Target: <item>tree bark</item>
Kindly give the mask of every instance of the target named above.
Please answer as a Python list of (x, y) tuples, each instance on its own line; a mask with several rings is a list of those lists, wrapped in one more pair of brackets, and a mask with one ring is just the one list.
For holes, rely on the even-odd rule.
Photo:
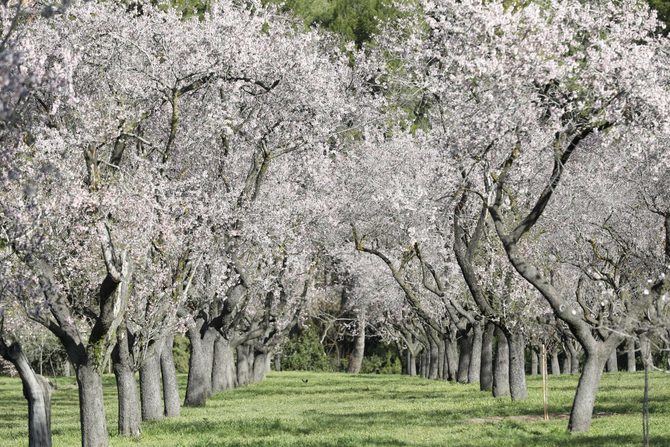
[(455, 336), (453, 333), (445, 337), (445, 351), (447, 359), (448, 371), (448, 380), (452, 381), (456, 381), (458, 376), (458, 353), (457, 344), (455, 340)]
[(361, 371), (364, 354), (365, 343), (366, 320), (365, 315), (360, 315), (358, 321), (358, 332), (355, 338), (354, 348), (349, 358), (348, 373), (357, 374)]
[(586, 352), (585, 360), (573, 403), (568, 428), (572, 432), (586, 432), (590, 427), (595, 400), (599, 384), (603, 370), (606, 356), (602, 355), (599, 349), (594, 352)]
[(537, 352), (533, 349), (531, 349), (531, 366), (530, 375), (533, 376), (539, 375), (538, 374), (539, 367), (538, 369), (539, 362)]
[(525, 375), (525, 341), (523, 335), (519, 333), (511, 333), (508, 338), (509, 354), (509, 363), (510, 371), (509, 375), (510, 385), (510, 392), (512, 400), (516, 401), (526, 399), (528, 396)]
[(22, 382), (23, 388), (23, 394), (28, 404), (28, 417), (29, 447), (51, 447), (52, 443), (51, 422), (51, 387), (45, 378), (35, 373), (21, 348), (20, 343), (5, 344), (4, 340), (0, 339), (0, 355), (6, 360), (13, 364)]
[(491, 391), (493, 386), (493, 346), (495, 326), (491, 323), (487, 323), (484, 331), (482, 335), (482, 346), (480, 372), (480, 391)]
[(212, 391), (211, 384), (215, 332), (212, 328), (203, 329), (203, 322), (200, 322), (189, 329), (187, 333), (190, 343), (189, 369), (186, 394), (184, 404), (186, 406), (204, 406)]
[(237, 382), (238, 386), (243, 386), (249, 383), (249, 379), (249, 366), (248, 368), (249, 346), (244, 344), (237, 347)]
[[(570, 359), (570, 367), (569, 374), (579, 374), (580, 359), (578, 350), (573, 345), (571, 341), (567, 341), (566, 345)], [(564, 373), (568, 373), (568, 371), (563, 371)]]
[(481, 321), (473, 325), (472, 332), (472, 337), (470, 357), (468, 376), (468, 383), (476, 383), (480, 381), (483, 337), (483, 329)]
[(254, 357), (253, 370), (253, 380), (255, 384), (264, 380), (267, 372), (267, 354), (261, 351), (257, 351)]
[[(214, 393), (234, 388), (235, 384), (234, 373), (234, 357), (232, 349), (228, 341), (219, 335), (216, 338), (214, 345), (214, 351), (212, 373), (212, 390)], [(275, 364), (277, 359), (275, 355)]]
[(160, 357), (160, 364), (163, 388), (164, 414), (167, 417), (178, 417), (180, 414), (180, 402), (179, 389), (173, 355), (174, 335), (167, 335)]
[[(281, 361), (282, 355), (281, 357), (281, 352), (277, 352), (274, 356), (274, 370), (278, 372), (282, 371), (281, 366)], [(231, 350), (231, 354), (232, 356), (232, 352)]]
[(567, 352), (563, 359), (562, 366), (562, 371), (566, 374), (570, 374), (571, 368), (571, 359)]
[(635, 342), (634, 338), (628, 338), (626, 342), (627, 366), (627, 372), (636, 372), (635, 346)]
[(607, 361), (607, 371), (610, 372), (618, 372), (618, 362), (617, 351), (615, 348), (610, 355)]
[[(160, 420), (164, 418), (164, 407), (162, 399), (160, 357), (160, 352), (153, 351), (148, 354), (140, 368), (140, 383), (141, 405), (142, 421)], [(160, 349), (156, 345), (155, 349)]]
[(77, 382), (79, 394), (80, 417), (82, 434), (82, 447), (107, 447), (109, 443), (104, 406), (102, 381), (100, 372), (94, 367), (85, 363), (75, 364)]
[(468, 375), (471, 356), (472, 341), (471, 338), (471, 331), (466, 332), (468, 333), (463, 332), (458, 340), (459, 356), (457, 376), (458, 383), (468, 383)]
[(141, 424), (139, 393), (135, 379), (134, 370), (131, 360), (128, 343), (128, 335), (124, 327), (119, 327), (117, 334), (117, 342), (112, 352), (112, 358), (113, 368), (116, 380), (118, 400), (118, 434), (122, 436), (138, 437), (141, 433), (140, 422)]
[(434, 340), (437, 346), (437, 355), (438, 375), (437, 379), (444, 380), (447, 374), (445, 367), (445, 346), (443, 338), (440, 337), (439, 334), (435, 334)]
[(551, 354), (551, 369), (552, 375), (554, 375), (558, 376), (561, 374), (560, 365), (558, 354), (556, 351), (552, 351)]
[(493, 385), (492, 392), (494, 397), (503, 397), (510, 396), (509, 367), (509, 351), (507, 338), (502, 330), (496, 327), (496, 335), (497, 341), (495, 353), (494, 364)]
[(430, 356), (428, 378), (434, 380), (438, 379), (439, 375), (439, 349), (437, 345), (432, 338), (429, 338), (429, 349)]

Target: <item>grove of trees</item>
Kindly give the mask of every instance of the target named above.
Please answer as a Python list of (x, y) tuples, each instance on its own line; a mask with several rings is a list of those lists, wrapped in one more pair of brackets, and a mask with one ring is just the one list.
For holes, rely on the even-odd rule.
[[(140, 436), (141, 421), (178, 417), (181, 405), (202, 407), (213, 394), (263, 380), (271, 366), (278, 370), (289, 333), (316, 324), (354, 340), (347, 371), (360, 372), (368, 333), (396, 346), (406, 374), (479, 385), (494, 396), (527, 399), (526, 373), (537, 374), (539, 350), (548, 348), (553, 373), (580, 374), (567, 429), (575, 433), (589, 430), (602, 372), (618, 369), (621, 354), (628, 370), (666, 368), (670, 346), (670, 43), (654, 10), (641, 0), (534, 2), (439, 0), (399, 3), (385, 21), (350, 29), (347, 40), (257, 0), (220, 0), (191, 15), (163, 3), (72, 2), (50, 5), (3, 1), (0, 53), (0, 354), (20, 375), (29, 409), (30, 446), (51, 446), (50, 384), (30, 366), (24, 346), (33, 346), (35, 337), (49, 337), (66, 356), (78, 383), (82, 447), (108, 446), (101, 374), (111, 368), (117, 381), (119, 435)], [(172, 346), (177, 335), (189, 338), (187, 393), (180, 397)]]

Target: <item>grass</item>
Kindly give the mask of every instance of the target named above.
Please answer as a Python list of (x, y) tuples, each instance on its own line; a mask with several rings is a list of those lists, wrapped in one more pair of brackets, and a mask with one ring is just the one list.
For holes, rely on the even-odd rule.
[[(346, 447), (459, 446), (465, 447), (542, 446), (641, 446), (641, 404), (643, 377), (641, 373), (604, 374), (595, 411), (602, 414), (594, 419), (591, 432), (572, 436), (566, 432), (568, 412), (576, 383), (576, 376), (550, 377), (550, 422), (542, 421), (541, 382), (536, 378), (528, 377), (529, 400), (514, 404), (508, 399), (494, 399), (474, 385), (463, 385), (399, 376), (283, 372), (270, 374), (265, 382), (217, 395), (203, 408), (184, 408), (180, 418), (144, 424), (141, 440), (126, 439), (111, 435), (112, 446), (190, 446)], [(2, 377), (0, 381), (0, 447), (27, 446), (26, 406), (18, 379)], [(72, 378), (58, 378), (53, 398), (53, 429), (55, 446), (74, 446), (79, 445), (77, 391)], [(650, 377), (651, 446), (670, 446), (670, 374), (656, 373)], [(105, 398), (110, 432), (116, 429), (116, 409), (114, 377), (105, 377)]]

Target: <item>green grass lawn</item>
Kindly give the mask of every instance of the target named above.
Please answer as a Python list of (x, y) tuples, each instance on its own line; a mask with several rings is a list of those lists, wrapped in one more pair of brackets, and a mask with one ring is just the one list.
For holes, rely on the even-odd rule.
[[(184, 408), (180, 418), (144, 424), (141, 440), (125, 439), (112, 435), (112, 446), (270, 446), (274, 447), (339, 446), (372, 446), (389, 447), (412, 446), (492, 446), (641, 446), (641, 404), (643, 374), (605, 374), (596, 405), (597, 416), (589, 434), (570, 435), (566, 432), (567, 418), (576, 381), (574, 376), (550, 377), (550, 422), (542, 421), (541, 383), (538, 378), (529, 378), (529, 400), (514, 404), (508, 399), (495, 399), (471, 385), (461, 385), (401, 376), (328, 374), (284, 372), (270, 374), (265, 382), (214, 396), (204, 408)], [(27, 446), (26, 406), (18, 379), (2, 377), (0, 381), (0, 447)], [(77, 391), (72, 378), (59, 378), (53, 398), (53, 429), (55, 446), (74, 446), (79, 445)], [(652, 374), (650, 389), (652, 446), (670, 446), (670, 374)], [(105, 393), (109, 430), (116, 430), (116, 410), (114, 377), (105, 377)]]

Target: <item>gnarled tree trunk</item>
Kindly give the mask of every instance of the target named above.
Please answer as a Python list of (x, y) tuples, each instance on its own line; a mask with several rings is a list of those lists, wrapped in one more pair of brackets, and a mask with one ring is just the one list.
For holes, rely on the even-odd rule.
[(207, 400), (211, 395), (212, 391), (211, 382), (215, 333), (214, 329), (205, 327), (203, 321), (199, 321), (196, 325), (189, 328), (187, 333), (190, 343), (189, 369), (186, 394), (184, 404), (186, 406), (204, 406)]
[(248, 360), (250, 347), (245, 344), (239, 345), (236, 350), (237, 352), (237, 382), (238, 386), (243, 386), (249, 383), (249, 362)]

